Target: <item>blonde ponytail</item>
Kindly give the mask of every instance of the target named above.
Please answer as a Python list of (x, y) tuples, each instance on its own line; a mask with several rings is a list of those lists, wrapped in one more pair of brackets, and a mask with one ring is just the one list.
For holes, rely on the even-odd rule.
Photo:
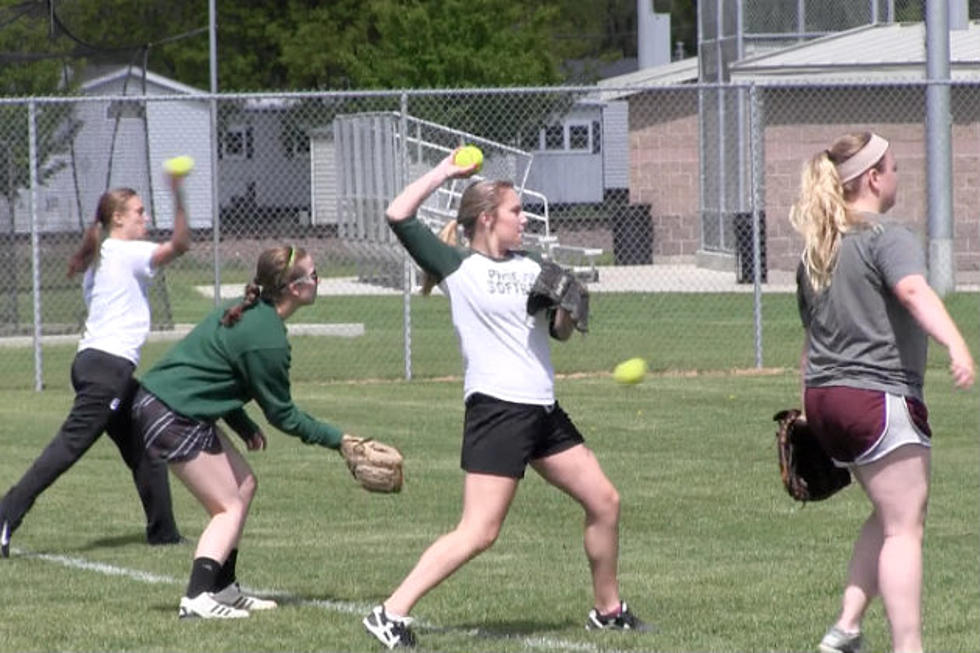
[[(448, 222), (440, 231), (438, 236), (441, 241), (451, 246), (458, 246), (459, 242), (458, 235), (458, 221), (454, 219)], [(435, 277), (426, 271), (423, 277), (423, 283), (421, 293), (426, 296), (430, 295), (433, 288), (437, 285), (437, 281)]]
[(801, 173), (800, 194), (790, 211), (790, 220), (795, 229), (803, 236), (804, 242), (803, 260), (807, 276), (815, 291), (819, 291), (829, 286), (839, 250), (841, 235), (847, 230), (849, 222), (848, 212), (836, 166), (830, 161), (829, 154), (825, 151), (818, 154), (805, 164)]
[[(863, 149), (872, 138), (871, 132), (848, 134), (838, 139), (832, 147), (817, 154), (804, 164), (801, 176), (799, 197), (790, 210), (790, 222), (804, 240), (803, 261), (807, 277), (815, 291), (819, 292), (830, 286), (840, 247), (842, 236), (854, 226), (863, 222), (848, 207), (848, 198), (858, 191), (862, 174), (842, 184), (838, 167)], [(879, 168), (884, 157), (871, 167)]]

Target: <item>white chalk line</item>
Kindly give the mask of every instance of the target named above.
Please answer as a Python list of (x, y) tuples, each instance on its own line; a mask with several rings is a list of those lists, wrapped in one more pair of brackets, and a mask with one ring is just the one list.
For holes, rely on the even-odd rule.
[[(13, 554), (54, 563), (72, 569), (77, 569), (112, 576), (127, 578), (141, 583), (179, 585), (183, 583), (181, 579), (139, 570), (125, 568), (105, 563), (91, 561), (76, 557), (52, 554), (33, 553), (15, 548), (10, 548)], [(415, 623), (422, 629), (445, 632), (461, 632), (473, 638), (493, 638), (518, 640), (527, 648), (569, 651), (586, 651), (599, 652), (599, 648), (593, 644), (543, 637), (520, 636), (481, 629), (459, 629), (443, 627), (416, 619)], [(265, 590), (243, 586), (247, 592), (266, 597), (279, 599), (290, 604), (316, 607), (335, 612), (360, 616), (368, 613), (374, 605), (322, 599), (304, 599), (288, 592), (277, 590)], [(603, 653), (620, 653), (610, 649), (602, 648)]]

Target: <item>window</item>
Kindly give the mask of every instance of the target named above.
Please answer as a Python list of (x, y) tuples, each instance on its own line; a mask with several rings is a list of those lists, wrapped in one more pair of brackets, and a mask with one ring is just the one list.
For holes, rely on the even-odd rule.
[(107, 119), (112, 120), (119, 118), (125, 119), (130, 118), (142, 119), (144, 115), (144, 107), (139, 101), (121, 101), (117, 100), (109, 103), (106, 113)]
[(561, 124), (544, 127), (543, 134), (543, 149), (548, 150), (564, 150), (564, 128)]
[(600, 121), (578, 121), (555, 125), (544, 126), (541, 130), (539, 138), (539, 146), (541, 150), (579, 152), (596, 154), (601, 152), (600, 133)]
[(590, 150), (590, 130), (588, 124), (580, 124), (576, 125), (569, 125), (568, 129), (569, 137), (569, 144), (568, 149), (573, 150)]
[(251, 126), (234, 126), (226, 129), (222, 136), (220, 152), (222, 158), (235, 159), (251, 159), (253, 155), (253, 134)]
[(304, 157), (309, 154), (310, 148), (310, 141), (309, 136), (305, 129), (296, 126), (287, 128), (283, 136), (284, 141), (283, 144), (286, 158), (291, 158), (295, 156)]

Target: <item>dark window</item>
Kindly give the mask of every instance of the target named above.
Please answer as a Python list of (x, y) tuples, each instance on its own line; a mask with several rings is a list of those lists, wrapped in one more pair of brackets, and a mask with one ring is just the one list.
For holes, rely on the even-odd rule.
[(244, 130), (238, 129), (229, 129), (226, 133), (223, 142), (225, 156), (230, 158), (243, 157), (245, 150), (245, 134)]
[(112, 101), (107, 108), (107, 119), (126, 118), (136, 118), (141, 119), (144, 115), (144, 109), (143, 105), (136, 101)]
[(253, 136), (253, 131), (251, 126), (246, 127), (232, 127), (226, 130), (221, 140), (221, 155), (230, 159), (252, 158), (254, 153)]
[(589, 133), (589, 125), (569, 125), (569, 150), (590, 150)]
[(544, 132), (544, 149), (549, 150), (562, 150), (565, 148), (564, 141), (564, 127), (561, 125), (553, 125), (545, 127)]

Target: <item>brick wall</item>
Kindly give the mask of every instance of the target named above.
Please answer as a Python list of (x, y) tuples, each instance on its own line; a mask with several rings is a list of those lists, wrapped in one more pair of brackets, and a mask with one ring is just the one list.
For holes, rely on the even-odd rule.
[[(926, 166), (923, 88), (898, 86), (884, 95), (882, 89), (844, 87), (840, 88), (776, 89), (765, 93), (765, 196), (768, 262), (771, 269), (794, 270), (803, 243), (788, 222), (789, 209), (798, 194), (801, 163), (848, 131), (876, 130), (891, 142), (899, 170), (898, 198), (890, 216), (912, 223), (926, 237)], [(700, 248), (699, 181), (699, 142), (696, 92), (673, 91), (632, 96), (630, 103), (630, 203), (649, 203), (654, 230), (654, 256), (692, 255)], [(953, 87), (952, 98), (954, 256), (958, 271), (980, 271), (980, 88)]]
[(630, 100), (630, 202), (649, 204), (653, 223), (653, 239), (654, 257), (663, 256), (694, 255), (700, 246), (698, 121), (696, 93), (683, 91), (639, 95)]

